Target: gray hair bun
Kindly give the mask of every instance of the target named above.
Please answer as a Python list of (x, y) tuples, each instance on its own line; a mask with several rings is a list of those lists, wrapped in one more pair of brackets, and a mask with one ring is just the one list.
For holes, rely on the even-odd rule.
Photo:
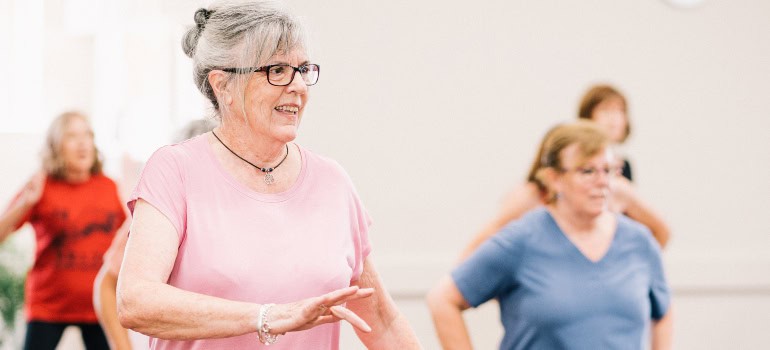
[(195, 52), (199, 38), (213, 12), (203, 8), (199, 8), (194, 15), (194, 20), (197, 26), (189, 28), (187, 32), (186, 32), (182, 41), (182, 46), (183, 50), (187, 56), (192, 58)]

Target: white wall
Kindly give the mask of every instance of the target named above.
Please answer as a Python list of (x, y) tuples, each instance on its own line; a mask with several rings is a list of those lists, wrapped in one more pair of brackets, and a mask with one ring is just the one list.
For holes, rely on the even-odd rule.
[[(770, 2), (759, 0), (706, 0), (704, 6), (688, 11), (673, 9), (659, 0), (513, 1), (328, 1), (290, 0), (289, 5), (306, 19), (313, 43), (312, 58), (323, 66), (320, 83), (314, 87), (299, 141), (311, 149), (336, 159), (347, 168), (376, 223), (372, 235), (379, 270), (428, 349), (438, 348), (421, 295), (450, 267), (462, 246), (492, 217), (503, 193), (522, 179), (540, 137), (553, 123), (573, 119), (580, 94), (593, 82), (612, 82), (628, 94), (635, 132), (626, 148), (634, 164), (639, 191), (669, 219), (675, 235), (664, 255), (676, 302), (676, 348), (767, 348), (770, 338), (764, 330), (770, 321), (770, 217), (766, 213), (770, 203), (770, 99)], [(97, 61), (109, 59), (94, 53), (96, 36), (58, 38), (73, 41), (67, 50), (47, 41), (46, 52), (57, 50), (58, 57), (45, 56), (45, 112), (77, 106), (100, 114), (103, 139), (115, 156), (128, 148), (155, 146), (194, 111), (203, 111), (185, 72), (178, 45), (182, 24), (191, 24), (195, 4), (181, 1), (153, 2), (127, 2), (123, 25), (150, 23), (158, 32), (114, 30), (122, 39), (123, 82), (114, 88), (123, 92), (121, 109), (98, 108), (93, 96), (104, 94), (105, 79)], [(478, 349), (495, 347), (501, 333), (493, 304), (468, 316)], [(20, 116), (3, 115), (0, 132), (0, 157), (6, 165), (35, 155), (9, 149), (17, 139), (2, 132)], [(27, 176), (26, 169), (4, 166), (0, 178), (6, 196)], [(115, 125), (118, 113), (129, 114), (132, 133)], [(144, 143), (133, 139), (140, 131), (164, 130)], [(48, 12), (67, 1), (45, 1)], [(355, 348), (350, 333), (345, 333), (345, 349)], [(58, 69), (63, 62), (81, 75)], [(46, 26), (55, 23), (47, 11)]]
[[(687, 11), (673, 9), (660, 1), (502, 1), (462, 2), (430, 1), (291, 1), (295, 9), (307, 17), (315, 43), (314, 55), (324, 71), (303, 124), (302, 142), (341, 161), (351, 174), (376, 222), (373, 238), (380, 269), (428, 348), (438, 348), (420, 295), (450, 268), (460, 249), (493, 214), (503, 193), (523, 178), (542, 133), (554, 123), (574, 118), (580, 94), (592, 83), (605, 81), (618, 85), (629, 97), (635, 132), (626, 149), (634, 163), (640, 192), (668, 218), (675, 234), (665, 256), (677, 307), (676, 348), (765, 348), (770, 341), (763, 328), (770, 320), (770, 253), (770, 217), (766, 214), (770, 201), (770, 119), (770, 39), (770, 3), (763, 1), (706, 1), (702, 7)], [(493, 306), (468, 316), (478, 349), (492, 348), (500, 338), (497, 311)]]

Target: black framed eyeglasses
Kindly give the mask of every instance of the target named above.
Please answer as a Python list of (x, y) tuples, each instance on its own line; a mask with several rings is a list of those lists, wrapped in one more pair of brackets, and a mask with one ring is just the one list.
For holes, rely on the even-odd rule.
[(259, 67), (237, 68), (222, 68), (221, 70), (229, 73), (244, 74), (256, 72), (266, 72), (268, 83), (275, 86), (286, 86), (291, 84), (298, 71), (304, 82), (307, 86), (311, 86), (317, 83), (320, 73), (320, 66), (317, 64), (306, 64), (296, 67), (286, 64), (277, 64)]

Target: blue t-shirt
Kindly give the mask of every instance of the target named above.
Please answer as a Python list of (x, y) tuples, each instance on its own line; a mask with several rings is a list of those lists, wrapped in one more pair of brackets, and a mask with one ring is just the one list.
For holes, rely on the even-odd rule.
[(500, 349), (641, 349), (647, 342), (644, 336), (651, 318), (657, 320), (664, 316), (670, 301), (669, 289), (663, 271), (659, 247), (646, 227), (622, 215), (617, 215), (617, 228), (611, 245), (605, 256), (597, 262), (593, 262), (583, 255), (563, 233), (545, 207), (541, 207), (530, 212), (519, 220), (512, 223), (486, 242), (465, 262), (452, 272), (454, 282), (468, 303), (474, 307), (494, 298), (499, 299), (501, 318), (505, 331)]

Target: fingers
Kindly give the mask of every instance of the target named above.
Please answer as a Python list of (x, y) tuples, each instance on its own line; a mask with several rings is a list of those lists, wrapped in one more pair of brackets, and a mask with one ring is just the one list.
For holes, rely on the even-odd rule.
[(327, 306), (339, 305), (351, 300), (354, 300), (364, 298), (371, 296), (374, 292), (374, 288), (360, 288), (356, 286), (352, 286), (335, 291), (319, 297), (318, 304), (318, 308), (322, 305)]
[(345, 288), (339, 289), (321, 296), (323, 298), (327, 298), (327, 300), (343, 298), (352, 295), (356, 294), (360, 287), (356, 286), (350, 286)]
[(348, 301), (365, 298), (370, 296), (373, 295), (375, 290), (372, 288), (361, 288), (353, 295), (349, 296), (342, 301), (336, 303), (333, 305), (339, 305), (344, 303)]
[(333, 291), (324, 295), (293, 303), (276, 305), (271, 311), (271, 328), (280, 333), (309, 329), (322, 324), (345, 320), (361, 331), (370, 333), (371, 327), (356, 314), (340, 305), (350, 301), (370, 297), (374, 292), (374, 288), (360, 288), (356, 286), (351, 286)]
[(312, 328), (323, 324), (337, 322), (341, 320), (345, 320), (353, 326), (363, 332), (371, 332), (371, 327), (362, 319), (356, 314), (350, 310), (342, 306), (332, 306), (324, 310), (331, 314), (319, 316), (315, 319), (298, 328), (297, 330), (303, 330)]
[(356, 328), (364, 332), (371, 332), (371, 327), (362, 319), (352, 311), (342, 306), (333, 306), (328, 309), (331, 311), (332, 315), (340, 319), (343, 319), (349, 323)]
[(357, 298), (361, 298), (368, 297), (374, 294), (375, 290), (374, 288), (360, 288), (356, 294)]
[(332, 315), (327, 315), (323, 316), (320, 316), (313, 320), (291, 331), (300, 331), (310, 329), (323, 324), (332, 323), (340, 321), (340, 319)]

